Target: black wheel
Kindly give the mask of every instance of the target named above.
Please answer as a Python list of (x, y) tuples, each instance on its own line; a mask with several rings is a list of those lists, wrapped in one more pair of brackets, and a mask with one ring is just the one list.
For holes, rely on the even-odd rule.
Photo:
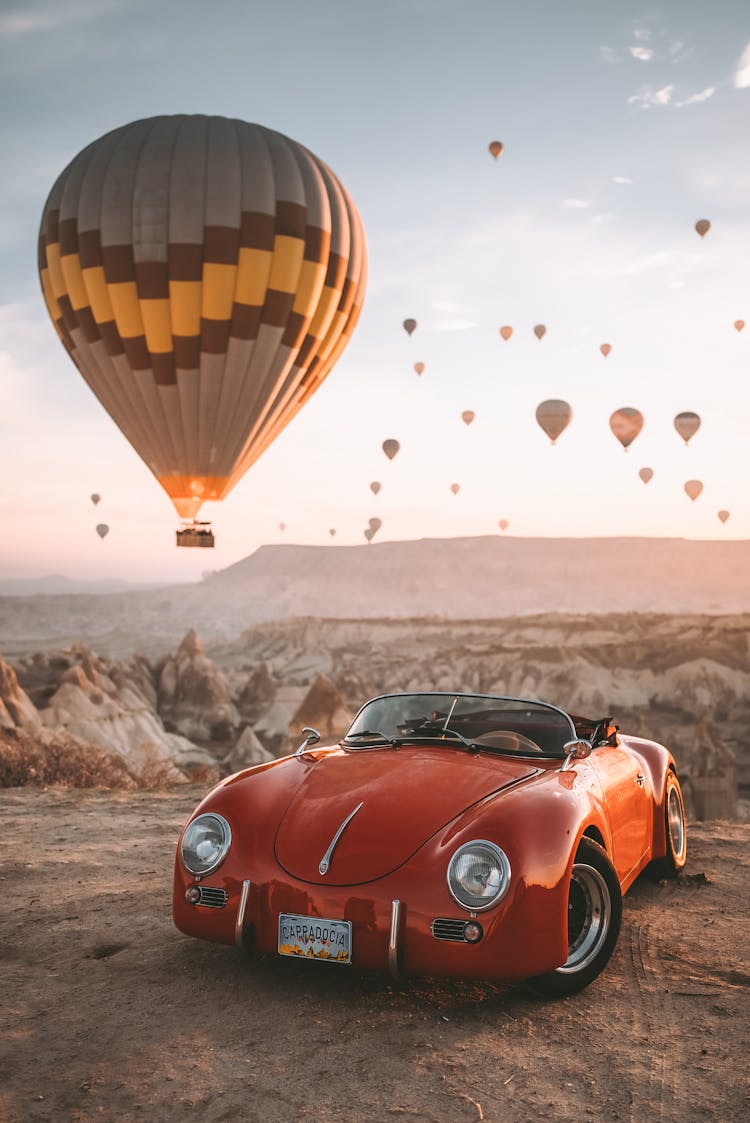
[(620, 931), (622, 911), (622, 897), (617, 875), (604, 849), (594, 841), (584, 837), (580, 842), (571, 873), (568, 901), (568, 958), (562, 966), (528, 981), (532, 989), (546, 997), (564, 997), (576, 993), (591, 983), (606, 966), (614, 950)]
[(671, 770), (667, 776), (665, 789), (664, 808), (666, 843), (666, 856), (656, 860), (652, 863), (653, 872), (659, 877), (676, 877), (686, 864), (687, 852), (687, 839), (686, 820), (683, 797), (677, 776)]

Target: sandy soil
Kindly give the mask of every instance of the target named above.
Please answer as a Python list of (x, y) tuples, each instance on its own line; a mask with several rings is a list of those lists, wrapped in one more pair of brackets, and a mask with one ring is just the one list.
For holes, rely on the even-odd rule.
[(3, 828), (0, 923), (2, 1050), (0, 1057), (0, 1117), (4, 1120), (238, 1120), (289, 1123), (294, 1120), (442, 1121), (613, 1120), (744, 1120), (749, 1118), (746, 1027), (750, 1024), (750, 827), (732, 822), (692, 826), (687, 876), (668, 886), (642, 877), (626, 898), (624, 925), (618, 949), (607, 971), (592, 987), (573, 999), (547, 1004), (518, 989), (419, 980), (397, 988), (387, 978), (303, 963), (247, 960), (234, 950), (189, 939), (172, 928), (170, 910), (171, 865), (176, 836), (200, 792), (93, 793), (20, 789), (0, 793)]

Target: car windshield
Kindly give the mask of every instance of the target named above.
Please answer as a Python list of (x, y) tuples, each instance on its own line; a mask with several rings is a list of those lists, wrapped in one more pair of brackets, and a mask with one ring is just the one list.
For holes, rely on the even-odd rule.
[(373, 699), (363, 706), (343, 739), (349, 748), (366, 748), (384, 742), (399, 744), (423, 740), (452, 740), (467, 743), (473, 748), (526, 755), (564, 756), (564, 744), (577, 736), (572, 720), (562, 710), (543, 702), (480, 695), (437, 693), (387, 695)]

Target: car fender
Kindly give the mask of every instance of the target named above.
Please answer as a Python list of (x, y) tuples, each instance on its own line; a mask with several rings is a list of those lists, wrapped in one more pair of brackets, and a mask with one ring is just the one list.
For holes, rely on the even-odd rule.
[(673, 755), (665, 746), (652, 740), (631, 736), (620, 736), (619, 741), (626, 747), (640, 760), (650, 783), (654, 801), (653, 830), (651, 849), (651, 859), (657, 859), (665, 856), (667, 852), (665, 805), (665, 798), (667, 774), (671, 771), (677, 774), (677, 768)]

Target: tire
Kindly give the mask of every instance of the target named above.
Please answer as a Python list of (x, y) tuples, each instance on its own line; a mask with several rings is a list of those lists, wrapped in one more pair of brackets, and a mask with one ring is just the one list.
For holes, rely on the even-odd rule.
[(687, 834), (684, 802), (679, 782), (674, 772), (668, 771), (665, 788), (664, 809), (666, 844), (666, 857), (653, 861), (652, 866), (654, 874), (661, 878), (674, 878), (685, 867), (687, 856)]
[(604, 969), (612, 955), (620, 932), (622, 912), (622, 896), (617, 875), (604, 849), (594, 841), (585, 837), (581, 841), (572, 867), (568, 901), (568, 930), (569, 950), (568, 959), (561, 967), (528, 980), (530, 988), (544, 997), (557, 998), (575, 994), (590, 984)]

